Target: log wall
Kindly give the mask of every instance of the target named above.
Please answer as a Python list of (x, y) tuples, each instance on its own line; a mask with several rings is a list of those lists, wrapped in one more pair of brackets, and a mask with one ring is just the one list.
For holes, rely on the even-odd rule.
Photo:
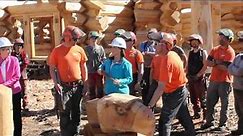
[[(176, 0), (115, 0), (104, 0), (100, 1), (94, 0), (82, 0), (79, 4), (79, 9), (72, 7), (74, 5), (63, 2), (50, 2), (51, 5), (56, 4), (59, 11), (60, 18), (62, 18), (62, 29), (59, 31), (62, 32), (64, 27), (68, 25), (75, 25), (87, 32), (94, 30), (98, 31), (103, 34), (102, 45), (107, 46), (115, 36), (113, 34), (116, 29), (121, 28), (126, 30), (133, 31), (137, 34), (138, 44), (147, 38), (146, 33), (149, 28), (157, 28), (158, 30), (170, 32), (174, 31), (178, 32), (178, 36), (184, 38), (195, 32), (193, 28), (194, 23), (193, 22), (192, 13), (181, 13), (181, 10), (187, 8), (191, 8), (191, 2), (187, 2)], [(243, 30), (243, 2), (239, 1), (211, 1), (212, 27), (212, 32), (213, 32), (222, 27), (227, 27), (232, 29), (236, 33)], [(0, 10), (0, 36), (6, 36), (13, 40), (15, 34), (13, 26), (15, 21), (10, 18), (11, 14), (7, 13), (6, 8)], [(236, 49), (237, 53), (243, 49), (235, 36), (235, 40), (231, 45)], [(33, 8), (33, 12), (36, 11), (40, 12), (40, 17), (43, 9), (43, 13), (47, 12), (51, 6), (45, 3), (45, 9), (29, 7)], [(213, 33), (213, 46), (217, 45), (217, 34)], [(15, 9), (14, 14), (18, 14), (18, 9)], [(179, 41), (180, 45), (184, 40)], [(41, 2), (38, 3), (40, 6)]]

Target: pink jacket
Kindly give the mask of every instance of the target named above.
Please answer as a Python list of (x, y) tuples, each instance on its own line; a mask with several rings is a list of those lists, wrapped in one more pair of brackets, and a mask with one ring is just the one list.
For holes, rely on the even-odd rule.
[[(17, 58), (13, 56), (8, 56), (6, 59), (6, 82), (4, 82), (1, 69), (0, 70), (0, 84), (2, 84), (12, 89), (14, 95), (15, 94), (21, 92), (21, 87), (19, 82), (20, 76), (21, 78), (20, 67), (19, 62)], [(1, 64), (3, 60), (0, 56), (0, 64)]]

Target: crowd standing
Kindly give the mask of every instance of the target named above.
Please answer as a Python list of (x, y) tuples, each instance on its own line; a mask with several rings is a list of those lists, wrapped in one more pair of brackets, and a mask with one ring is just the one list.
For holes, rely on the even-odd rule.
[[(87, 92), (90, 100), (114, 93), (128, 94), (137, 96), (141, 92), (144, 105), (148, 106), (147, 111), (152, 110), (161, 96), (163, 105), (161, 110), (158, 128), (159, 136), (167, 136), (171, 135), (171, 131), (173, 119), (177, 118), (185, 130), (184, 136), (195, 136), (196, 132), (194, 127), (193, 120), (201, 118), (200, 112), (204, 122), (201, 126), (201, 129), (212, 129), (220, 131), (226, 130), (227, 124), (227, 112), (229, 100), (229, 94), (233, 88), (235, 103), (235, 109), (239, 118), (238, 125), (238, 129), (231, 132), (232, 135), (238, 135), (243, 134), (243, 113), (242, 109), (243, 97), (243, 71), (243, 57), (242, 52), (235, 57), (234, 49), (230, 45), (234, 39), (234, 34), (231, 29), (224, 28), (217, 31), (219, 45), (214, 47), (208, 55), (204, 47), (203, 38), (198, 34), (192, 34), (186, 39), (189, 43), (191, 48), (188, 57), (178, 43), (177, 34), (168, 32), (160, 32), (154, 28), (148, 29), (147, 39), (141, 43), (137, 43), (137, 38), (135, 32), (119, 29), (114, 32), (115, 37), (109, 45), (110, 51), (107, 56), (102, 45), (99, 43), (100, 33), (96, 31), (90, 31), (87, 36), (88, 45), (84, 46), (78, 45), (78, 42), (83, 41), (86, 35), (82, 30), (74, 26), (67, 26), (64, 31), (62, 37), (62, 42), (53, 49), (49, 58), (50, 73), (58, 99), (59, 104), (58, 109), (60, 113), (60, 128), (62, 136), (74, 136), (79, 134), (80, 130), (81, 100), (85, 92)], [(28, 78), (26, 74), (26, 68), (29, 63), (28, 56), (24, 50), (24, 42), (19, 36), (14, 42), (14, 46), (6, 37), (0, 37), (0, 83), (11, 88), (13, 92), (14, 130), (14, 136), (21, 136), (22, 127), (21, 114), (21, 98), (23, 98), (23, 109), (27, 109), (28, 104), (26, 92), (26, 82)], [(221, 103), (220, 119), (218, 125), (214, 124), (214, 108), (220, 97)], [(188, 109), (188, 103), (187, 99), (189, 96), (193, 107), (193, 115), (191, 116)], [(208, 67), (212, 67), (212, 71), (209, 80), (209, 84), (207, 87), (207, 82), (206, 71)]]

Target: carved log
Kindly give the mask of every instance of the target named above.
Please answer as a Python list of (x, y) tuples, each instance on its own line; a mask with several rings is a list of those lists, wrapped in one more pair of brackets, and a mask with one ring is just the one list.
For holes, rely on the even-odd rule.
[(147, 107), (142, 104), (141, 100), (136, 97), (129, 95), (122, 94), (118, 94), (114, 93), (104, 97), (100, 99), (97, 105), (97, 111), (101, 129), (102, 131), (107, 133), (120, 132), (135, 132), (143, 134), (147, 136), (152, 136), (154, 132), (155, 126), (155, 118), (153, 113), (152, 112), (148, 115), (143, 111), (145, 111)]

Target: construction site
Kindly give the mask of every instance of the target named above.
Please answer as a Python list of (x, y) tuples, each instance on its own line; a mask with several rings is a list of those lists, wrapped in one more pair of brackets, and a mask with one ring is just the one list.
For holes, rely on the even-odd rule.
[[(149, 29), (154, 28), (162, 32), (176, 32), (177, 43), (185, 52), (188, 56), (191, 48), (186, 38), (192, 34), (196, 33), (201, 35), (204, 40), (203, 48), (209, 53), (214, 47), (218, 45), (218, 35), (216, 31), (222, 28), (230, 28), (234, 33), (234, 41), (230, 44), (236, 54), (243, 51), (243, 0), (42, 0), (30, 1), (26, 0), (24, 1), (0, 1), (0, 37), (6, 37), (13, 43), (19, 30), (23, 31), (22, 38), (24, 42), (24, 48), (29, 57), (30, 63), (27, 69), (29, 78), (28, 82), (27, 93), (29, 100), (28, 111), (22, 110), (22, 120), (23, 124), (22, 131), (23, 136), (60, 136), (59, 120), (56, 114), (52, 91), (54, 84), (49, 74), (49, 67), (48, 65), (49, 57), (53, 49), (61, 43), (63, 33), (66, 27), (71, 25), (79, 28), (87, 34), (91, 31), (97, 31), (100, 36), (98, 41), (103, 47), (107, 55), (111, 49), (109, 45), (115, 37), (114, 32), (118, 29), (135, 32), (137, 39), (135, 46), (138, 47), (143, 41), (147, 40), (147, 34)], [(162, 104), (161, 100), (158, 101), (154, 114), (148, 115), (143, 112), (147, 107), (141, 103), (141, 96), (131, 96), (123, 97), (115, 94), (114, 99), (107, 97), (105, 102), (103, 98), (89, 101), (84, 95), (82, 102), (82, 109), (80, 135), (89, 136), (159, 136), (158, 129), (158, 121)], [(238, 119), (234, 107), (234, 97), (232, 91), (229, 95), (228, 115), (229, 115), (227, 123), (229, 130), (236, 129)], [(230, 131), (223, 132), (202, 130), (198, 129), (203, 122), (203, 117), (193, 120), (194, 125), (198, 136), (231, 136)], [(179, 136), (183, 135), (184, 129), (176, 118), (173, 122), (171, 135)], [(220, 102), (215, 107), (215, 120), (219, 123), (220, 109)], [(88, 44), (88, 37), (86, 36), (80, 45), (82, 47)], [(193, 110), (193, 107), (188, 98), (188, 106), (190, 114)], [(0, 117), (0, 123), (3, 123), (4, 117)], [(10, 135), (1, 135), (0, 131), (0, 136), (12, 136)], [(0, 99), (0, 104), (3, 104)]]

